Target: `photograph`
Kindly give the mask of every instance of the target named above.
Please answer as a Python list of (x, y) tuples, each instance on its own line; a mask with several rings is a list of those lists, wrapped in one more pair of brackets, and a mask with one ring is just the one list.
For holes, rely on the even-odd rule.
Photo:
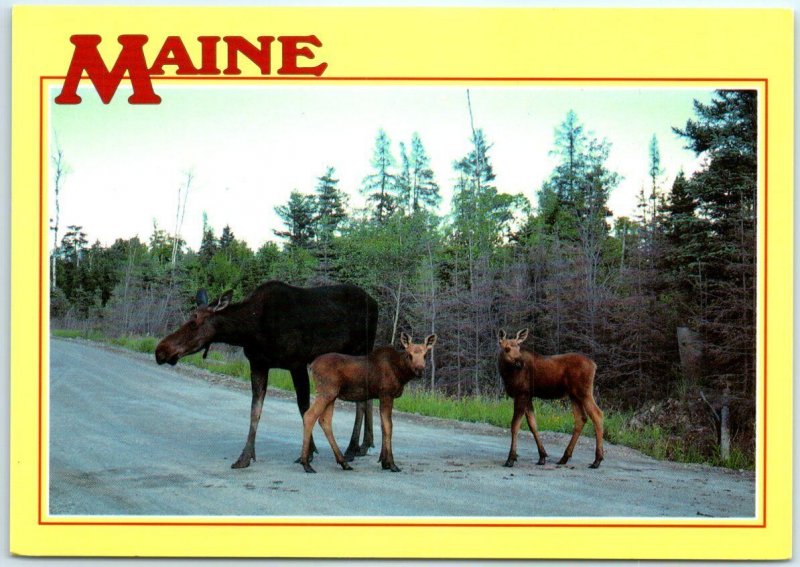
[[(758, 93), (754, 90), (674, 88), (422, 87), (189, 87), (162, 88), (162, 105), (145, 109), (128, 104), (130, 89), (120, 88), (109, 105), (83, 87), (81, 106), (50, 104), (49, 152), (50, 257), (49, 512), (53, 515), (315, 516), (752, 518), (755, 514), (755, 435)], [(530, 499), (537, 484), (548, 490)]]

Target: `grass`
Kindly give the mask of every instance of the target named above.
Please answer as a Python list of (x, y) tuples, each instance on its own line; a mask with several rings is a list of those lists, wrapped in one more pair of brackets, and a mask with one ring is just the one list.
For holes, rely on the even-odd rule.
[[(681, 439), (669, 434), (657, 425), (633, 428), (628, 425), (634, 412), (605, 409), (604, 422), (604, 439), (611, 443), (627, 446), (658, 459), (692, 463), (700, 463), (737, 469), (754, 469), (753, 458), (734, 448), (729, 459), (723, 459), (718, 454), (710, 458), (681, 443)], [(513, 402), (507, 398), (469, 397), (455, 399), (422, 390), (406, 390), (403, 396), (396, 400), (394, 406), (397, 410), (420, 415), (476, 423), (483, 423), (509, 429), (513, 411)], [(219, 374), (231, 376), (248, 381), (250, 374), (248, 361), (240, 357), (230, 357), (219, 351), (210, 351), (206, 360), (199, 353), (183, 358), (181, 362)], [(540, 430), (571, 433), (573, 426), (571, 409), (566, 402), (535, 400), (534, 408), (537, 425)], [(141, 353), (153, 353), (158, 340), (152, 337), (130, 337), (108, 338), (98, 331), (52, 330), (52, 336), (67, 338), (81, 338), (110, 344)], [(269, 387), (292, 391), (293, 387), (290, 372), (276, 369), (270, 372)], [(594, 437), (594, 428), (589, 420), (582, 435)], [(523, 418), (522, 429), (527, 430), (527, 424)], [(553, 456), (562, 449), (554, 447)]]

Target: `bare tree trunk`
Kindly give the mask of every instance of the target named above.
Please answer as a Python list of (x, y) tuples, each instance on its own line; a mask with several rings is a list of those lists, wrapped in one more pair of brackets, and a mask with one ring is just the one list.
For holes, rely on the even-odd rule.
[(391, 339), (390, 344), (394, 344), (396, 335), (399, 318), (400, 307), (401, 303), (401, 296), (403, 281), (401, 277), (399, 280), (398, 287), (396, 292), (395, 311), (393, 319), (393, 323)]
[(171, 258), (171, 263), (173, 274), (176, 266), (176, 260), (179, 247), (180, 234), (184, 218), (186, 205), (191, 184), (194, 176), (190, 170), (186, 174), (186, 180), (185, 185), (178, 187), (178, 197), (176, 209), (176, 219)]
[[(430, 334), (435, 334), (436, 330), (436, 285), (435, 272), (432, 253), (430, 244), (430, 240), (427, 244), (430, 275), (430, 291), (431, 319)], [(433, 392), (435, 388), (436, 378), (436, 360), (435, 353), (431, 353), (431, 391)]]
[(52, 227), (53, 233), (53, 249), (51, 255), (51, 271), (50, 276), (51, 284), (51, 288), (57, 288), (56, 267), (56, 258), (58, 247), (58, 242), (60, 215), (60, 192), (62, 188), (63, 180), (66, 173), (66, 166), (63, 159), (63, 151), (56, 138), (56, 144), (55, 155), (51, 158), (55, 167), (54, 184), (54, 189), (55, 197), (54, 201), (55, 207), (55, 216)]

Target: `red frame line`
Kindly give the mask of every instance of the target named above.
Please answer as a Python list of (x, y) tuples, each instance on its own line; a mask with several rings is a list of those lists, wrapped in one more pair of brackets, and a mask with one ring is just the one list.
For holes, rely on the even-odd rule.
[(44, 369), (43, 351), (44, 311), (44, 223), (43, 219), (44, 187), (44, 105), (45, 81), (64, 80), (66, 76), (39, 76), (39, 317), (39, 332), (38, 469), (38, 525), (59, 526), (198, 526), (221, 527), (225, 526), (244, 527), (334, 527), (338, 528), (387, 527), (425, 528), (433, 527), (454, 528), (529, 528), (533, 527), (560, 528), (763, 528), (767, 526), (767, 283), (768, 190), (768, 104), (768, 78), (699, 78), (563, 77), (386, 77), (368, 76), (346, 77), (312, 77), (306, 78), (273, 76), (259, 77), (246, 77), (218, 75), (206, 77), (187, 76), (153, 77), (155, 81), (175, 81), (220, 80), (254, 82), (385, 82), (447, 83), (454, 82), (529, 83), (561, 82), (568, 83), (598, 82), (611, 83), (646, 83), (663, 82), (686, 83), (759, 83), (763, 84), (764, 108), (764, 230), (763, 251), (764, 277), (763, 339), (762, 352), (763, 376), (762, 505), (762, 523), (741, 525), (705, 523), (691, 524), (669, 523), (645, 523), (641, 524), (621, 523), (466, 523), (424, 522), (417, 523), (389, 522), (253, 522), (97, 521), (44, 521), (42, 507), (43, 459), (43, 391)]

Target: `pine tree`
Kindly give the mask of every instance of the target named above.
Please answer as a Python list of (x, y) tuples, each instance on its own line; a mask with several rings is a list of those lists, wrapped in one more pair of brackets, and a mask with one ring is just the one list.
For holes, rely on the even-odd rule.
[(405, 201), (408, 205), (410, 211), (415, 212), (422, 209), (428, 210), (437, 208), (442, 199), (439, 193), (439, 187), (435, 180), (434, 172), (430, 167), (430, 158), (426, 152), (419, 135), (415, 132), (412, 136), (410, 156), (406, 155), (405, 148), (401, 143), (401, 155), (403, 159), (403, 173), (401, 177), (407, 185), (405, 192)]
[(338, 188), (338, 179), (334, 178), (335, 169), (329, 166), (325, 173), (318, 178), (318, 182), (315, 192), (315, 233), (319, 240), (330, 241), (336, 232), (347, 217), (346, 209), (347, 201), (347, 195)]
[(235, 241), (235, 237), (232, 230), (228, 224), (223, 229), (222, 233), (219, 239), (219, 249), (224, 252), (228, 250)]
[[(708, 157), (705, 166), (691, 178), (687, 188), (695, 204), (699, 228), (691, 234), (690, 250), (702, 248), (704, 273), (697, 275), (701, 277), (703, 309), (696, 321), (704, 337), (707, 359), (707, 378), (721, 386), (730, 386), (743, 397), (743, 401), (751, 420), (754, 412), (752, 401), (755, 390), (756, 262), (757, 148), (757, 91), (717, 91), (709, 105), (695, 101), (694, 108), (697, 118), (687, 121), (685, 128), (673, 130), (687, 141), (687, 147)], [(693, 254), (689, 252), (683, 261), (690, 262)], [(691, 264), (684, 264), (686, 269), (691, 270)]]
[(200, 262), (202, 266), (208, 266), (211, 259), (216, 253), (218, 249), (218, 243), (213, 229), (208, 222), (207, 214), (203, 211), (203, 231), (199, 255)]
[(314, 225), (314, 231), (316, 238), (314, 253), (318, 261), (316, 269), (319, 282), (328, 282), (334, 279), (334, 253), (333, 241), (346, 217), (346, 209), (347, 195), (338, 189), (338, 179), (334, 178), (335, 169), (329, 166), (323, 176), (319, 177), (314, 199), (315, 206)]
[(314, 235), (315, 204), (314, 199), (295, 190), (291, 194), (287, 204), (275, 207), (276, 212), (288, 229), (283, 231), (273, 230), (276, 235), (287, 239), (289, 248), (301, 248), (308, 249), (311, 245)]
[(394, 169), (396, 162), (391, 152), (391, 143), (385, 131), (380, 129), (377, 136), (371, 164), (374, 172), (364, 178), (361, 191), (367, 196), (367, 201), (372, 203), (375, 213), (374, 218), (379, 224), (383, 224), (394, 211), (397, 206), (397, 200), (394, 194), (396, 190), (396, 176)]

